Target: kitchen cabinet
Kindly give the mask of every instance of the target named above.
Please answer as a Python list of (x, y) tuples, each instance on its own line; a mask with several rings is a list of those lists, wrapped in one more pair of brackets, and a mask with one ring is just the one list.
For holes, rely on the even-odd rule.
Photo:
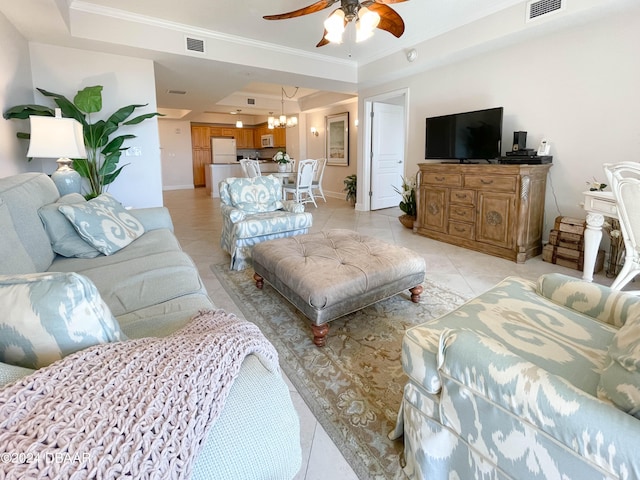
[(419, 164), (416, 193), (417, 213), (414, 229), (417, 233), (437, 240), (523, 263), (528, 259), (541, 253), (542, 245), (545, 194), (547, 173), (551, 165), (479, 165), (433, 164)]
[(286, 148), (286, 128), (274, 128), (274, 129), (270, 131), (273, 133), (274, 137), (274, 147), (279, 148)]
[(205, 186), (205, 166), (211, 163), (212, 159), (211, 153), (210, 136), (210, 128), (207, 126), (191, 125), (192, 151), (192, 159), (193, 179), (195, 187), (201, 187)]
[(254, 129), (250, 128), (241, 128), (236, 130), (235, 134), (236, 144), (238, 149), (251, 149), (255, 148), (254, 135)]

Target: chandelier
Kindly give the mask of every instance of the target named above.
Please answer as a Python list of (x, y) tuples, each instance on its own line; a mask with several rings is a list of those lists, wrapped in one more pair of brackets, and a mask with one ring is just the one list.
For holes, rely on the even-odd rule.
[(294, 98), (298, 91), (299, 87), (295, 87), (294, 93), (290, 96), (286, 94), (284, 87), (281, 87), (281, 115), (277, 118), (271, 115), (268, 118), (268, 129), (281, 128), (292, 127), (297, 126), (298, 120), (296, 116), (288, 117), (284, 114), (284, 99), (285, 95), (288, 99)]

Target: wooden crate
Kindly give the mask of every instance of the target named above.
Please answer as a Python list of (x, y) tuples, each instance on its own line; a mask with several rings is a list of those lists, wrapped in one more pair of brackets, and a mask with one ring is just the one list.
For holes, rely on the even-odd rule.
[(549, 244), (565, 248), (582, 251), (584, 250), (584, 237), (582, 234), (567, 232), (560, 231), (555, 229), (550, 231), (549, 238)]
[[(584, 260), (584, 252), (582, 251), (548, 244), (543, 247), (543, 260), (551, 263), (579, 270), (583, 270)], [(597, 273), (603, 269), (604, 265), (604, 258), (605, 254), (604, 250), (599, 250), (597, 256), (593, 273)]]
[(576, 234), (583, 235), (584, 231), (586, 227), (586, 221), (583, 219), (578, 219), (570, 217), (562, 216), (557, 216), (555, 222), (554, 229), (563, 232), (571, 233)]

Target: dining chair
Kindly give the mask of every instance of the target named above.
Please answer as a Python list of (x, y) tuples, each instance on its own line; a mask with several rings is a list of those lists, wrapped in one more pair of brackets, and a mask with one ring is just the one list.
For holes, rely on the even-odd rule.
[[(620, 272), (611, 286), (615, 290), (620, 290), (640, 273), (640, 210), (638, 206), (640, 202), (640, 163), (634, 162), (622, 162), (613, 164), (604, 164), (603, 166), (613, 193), (617, 209), (621, 232), (626, 250), (624, 264)], [(640, 295), (640, 290), (631, 292)]]
[[(286, 172), (291, 173), (296, 171), (295, 167), (296, 161), (295, 159), (290, 159), (289, 163), (287, 164), (286, 165)], [(291, 177), (286, 176), (288, 177), (283, 177), (282, 182), (283, 180), (283, 184), (294, 184), (295, 180)]]
[(322, 188), (322, 183), (325, 167), (326, 167), (327, 159), (325, 158), (316, 160), (316, 167), (314, 173), (314, 177), (312, 183), (312, 191), (317, 190), (324, 201), (327, 202)]
[(312, 184), (316, 160), (307, 159), (309, 160), (301, 160), (298, 164), (298, 168), (296, 178), (296, 182), (293, 184), (288, 184), (283, 186), (284, 199), (288, 198), (288, 193), (292, 194), (296, 202), (303, 203), (311, 202), (317, 207), (311, 188)]
[(241, 159), (240, 164), (242, 168), (244, 176), (248, 178), (258, 177), (261, 176), (260, 165), (259, 161), (250, 159)]

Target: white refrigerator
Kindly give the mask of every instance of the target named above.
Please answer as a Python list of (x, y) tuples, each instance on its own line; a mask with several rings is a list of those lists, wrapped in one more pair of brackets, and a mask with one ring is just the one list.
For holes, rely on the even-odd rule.
[(234, 164), (237, 162), (236, 143), (235, 139), (231, 138), (224, 138), (212, 137), (211, 142), (213, 164)]
[(236, 151), (236, 144), (234, 139), (226, 138), (214, 138), (211, 139), (212, 153), (212, 164), (205, 167), (205, 180), (207, 193), (214, 198), (219, 197), (219, 182), (225, 178), (242, 176), (241, 171), (241, 166), (237, 160)]

